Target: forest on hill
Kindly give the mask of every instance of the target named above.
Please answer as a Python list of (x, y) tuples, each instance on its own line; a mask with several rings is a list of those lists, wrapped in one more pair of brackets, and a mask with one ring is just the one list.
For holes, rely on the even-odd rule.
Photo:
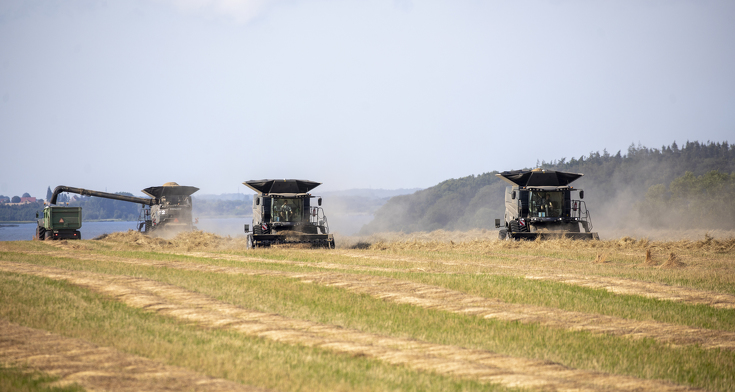
[[(536, 166), (544, 169), (583, 173), (583, 177), (571, 185), (585, 190), (585, 198), (595, 226), (609, 228), (644, 227), (735, 229), (735, 148), (727, 143), (687, 141), (681, 148), (675, 143), (659, 148), (631, 145), (625, 153), (592, 152), (588, 155), (569, 159), (564, 158), (551, 162), (536, 162)], [(481, 174), (447, 180), (435, 186), (407, 195), (393, 197), (376, 212), (373, 220), (362, 228), (361, 234), (391, 231), (413, 232), (438, 230), (465, 230), (475, 228), (494, 228), (494, 219), (504, 217), (504, 190), (508, 184), (495, 176), (498, 170)], [(503, 170), (516, 170), (522, 168), (503, 168)]]

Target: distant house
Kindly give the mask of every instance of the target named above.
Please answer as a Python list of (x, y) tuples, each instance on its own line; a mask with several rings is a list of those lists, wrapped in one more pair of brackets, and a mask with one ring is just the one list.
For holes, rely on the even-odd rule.
[(21, 204), (33, 203), (36, 202), (36, 197), (21, 197), (20, 205)]
[(11, 200), (10, 197), (4, 196), (0, 196), (0, 204), (10, 203)]

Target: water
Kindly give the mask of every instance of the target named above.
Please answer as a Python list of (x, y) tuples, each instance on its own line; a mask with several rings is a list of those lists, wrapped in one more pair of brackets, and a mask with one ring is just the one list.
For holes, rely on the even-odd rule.
[[(198, 224), (195, 225), (198, 229), (223, 236), (230, 236), (234, 237), (244, 235), (243, 225), (251, 221), (252, 217), (245, 217), (241, 218), (200, 219)], [(82, 239), (92, 239), (103, 234), (109, 234), (115, 232), (125, 232), (129, 230), (137, 230), (137, 221), (131, 221), (129, 222), (83, 222), (80, 230)], [(0, 241), (14, 241), (31, 240), (35, 234), (37, 224), (35, 223), (22, 223), (16, 224), (0, 223)]]

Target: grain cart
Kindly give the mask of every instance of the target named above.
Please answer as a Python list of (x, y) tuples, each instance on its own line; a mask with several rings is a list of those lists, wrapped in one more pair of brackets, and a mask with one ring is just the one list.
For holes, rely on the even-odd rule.
[(153, 231), (166, 230), (172, 232), (186, 231), (194, 229), (192, 222), (192, 203), (190, 195), (196, 192), (199, 188), (188, 186), (181, 186), (174, 182), (168, 182), (161, 186), (149, 187), (141, 191), (152, 198), (144, 198), (63, 186), (56, 187), (50, 200), (50, 204), (55, 204), (59, 193), (65, 192), (74, 193), (82, 195), (99, 197), (141, 204), (143, 208), (139, 219), (138, 230), (144, 233)]
[[(495, 220), (496, 228), (500, 228), (499, 239), (523, 239), (532, 240), (538, 238), (544, 239), (565, 237), (575, 239), (599, 239), (598, 233), (591, 232), (592, 228), (591, 217), (584, 201), (584, 191), (568, 185), (584, 174), (537, 169), (529, 170), (506, 171), (495, 175), (513, 185), (506, 187), (504, 222), (501, 226), (500, 218)], [(578, 191), (578, 199), (573, 198)]]
[[(40, 240), (82, 239), (79, 230), (82, 225), (82, 207), (53, 206), (48, 205), (43, 208), (43, 219), (37, 220), (36, 239)], [(35, 218), (40, 218), (38, 211)]]
[[(307, 193), (322, 183), (303, 180), (288, 179), (278, 180), (253, 180), (242, 183), (257, 193), (253, 200), (253, 214), (252, 227), (246, 224), (244, 228), (247, 236), (247, 248), (265, 247), (278, 244), (306, 244), (315, 247), (323, 247), (333, 249), (335, 245), (333, 235), (329, 233), (329, 229), (327, 219), (321, 207), (322, 198)], [(311, 200), (316, 198), (317, 206), (311, 205)]]

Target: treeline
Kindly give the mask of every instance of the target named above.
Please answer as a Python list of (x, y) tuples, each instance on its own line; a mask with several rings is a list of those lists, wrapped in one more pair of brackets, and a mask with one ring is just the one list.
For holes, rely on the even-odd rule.
[[(80, 196), (73, 198), (68, 197), (64, 192), (57, 197), (57, 205), (82, 206), (83, 221), (107, 220), (137, 221), (142, 208), (141, 204), (98, 197)], [(252, 215), (252, 198), (247, 198), (243, 200), (224, 200), (194, 199), (193, 204), (193, 217), (239, 217)], [(20, 205), (8, 205), (0, 204), (0, 221), (32, 221), (36, 219), (35, 214), (44, 208), (43, 202), (36, 202)], [(118, 192), (119, 195), (134, 196), (133, 194), (126, 192)]]
[[(68, 206), (82, 206), (82, 221), (103, 220), (110, 220), (137, 221), (142, 205), (134, 203), (95, 197), (90, 197), (84, 196), (68, 201)], [(45, 204), (41, 201), (39, 202), (30, 203), (19, 205), (4, 205), (0, 204), (0, 221), (31, 221), (36, 220), (36, 212), (42, 211)], [(133, 196), (131, 193), (123, 192), (118, 192), (122, 195)], [(57, 201), (57, 205), (66, 205), (66, 202)], [(61, 196), (58, 200), (62, 200)]]
[[(97, 197), (82, 196), (73, 199), (67, 203), (70, 206), (78, 206), (82, 207), (82, 221), (103, 220), (137, 221), (143, 205), (135, 203)], [(114, 194), (129, 196), (135, 196), (131, 193), (125, 192), (117, 192)]]
[(646, 227), (695, 228), (732, 229), (735, 225), (735, 171), (729, 174), (715, 170), (696, 177), (693, 172), (687, 172), (682, 176), (675, 179), (667, 186), (663, 184), (652, 185), (646, 193), (643, 201), (638, 204), (638, 213), (647, 223)]
[(252, 198), (246, 198), (243, 200), (218, 200), (194, 198), (192, 202), (192, 216), (197, 218), (210, 217), (240, 217), (252, 215)]
[(10, 205), (0, 204), (0, 222), (14, 222), (31, 221), (36, 220), (36, 212), (43, 210), (43, 202), (34, 202), (20, 205)]
[[(727, 143), (687, 142), (681, 148), (675, 143), (660, 149), (631, 145), (625, 153), (592, 152), (587, 156), (550, 162), (537, 162), (537, 166), (546, 169), (581, 173), (585, 176), (574, 183), (575, 187), (585, 189), (585, 199), (594, 219), (593, 223), (598, 227), (655, 226), (657, 221), (651, 220), (644, 204), (648, 190), (653, 186), (664, 187), (669, 190), (668, 184), (689, 172), (696, 177), (717, 170), (717, 176), (735, 172), (735, 149)], [(375, 213), (374, 220), (362, 228), (361, 234), (388, 231), (414, 232), (440, 229), (453, 230), (464, 230), (474, 228), (494, 228), (494, 219), (504, 217), (504, 189), (508, 184), (495, 176), (498, 170), (480, 175), (448, 180), (433, 187), (409, 195), (393, 197)], [(689, 227), (712, 227), (701, 221), (696, 221)], [(735, 222), (731, 221), (723, 226), (735, 229)], [(728, 192), (728, 187), (722, 187), (721, 192)], [(519, 169), (515, 168), (504, 168), (500, 171)], [(726, 197), (735, 197), (731, 191)]]
[(479, 175), (447, 180), (433, 187), (407, 195), (393, 197), (375, 212), (373, 220), (361, 229), (360, 234), (393, 231), (413, 232), (418, 231), (431, 231), (439, 229), (460, 230), (471, 228), (490, 228), (493, 223), (493, 218), (502, 217), (505, 184), (495, 177), (496, 171)]

